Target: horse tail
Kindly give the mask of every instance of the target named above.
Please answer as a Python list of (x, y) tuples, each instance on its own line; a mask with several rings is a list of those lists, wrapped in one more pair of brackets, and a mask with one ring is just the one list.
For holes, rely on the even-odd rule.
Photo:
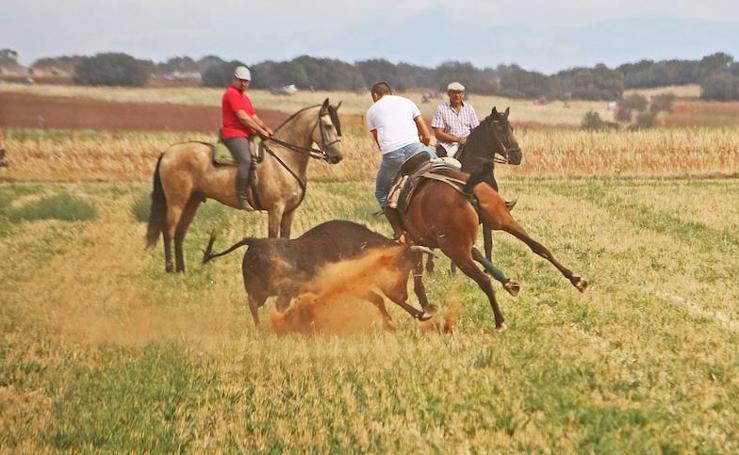
[(483, 164), (482, 168), (476, 172), (473, 173), (468, 179), (462, 191), (467, 194), (471, 194), (474, 187), (479, 184), (484, 182), (488, 182), (492, 173), (493, 169), (493, 165), (492, 161)]
[(209, 241), (203, 256), (202, 263), (204, 264), (208, 262), (212, 259), (221, 256), (225, 255), (243, 246), (249, 246), (258, 239), (252, 237), (246, 237), (241, 240), (222, 252), (216, 253), (212, 253), (213, 245), (215, 241), (216, 237), (214, 232), (211, 232)]
[(151, 195), (152, 203), (148, 222), (146, 238), (147, 248), (151, 248), (155, 246), (161, 233), (166, 229), (167, 204), (160, 176), (160, 166), (163, 154), (159, 158), (157, 162), (153, 178), (153, 189)]

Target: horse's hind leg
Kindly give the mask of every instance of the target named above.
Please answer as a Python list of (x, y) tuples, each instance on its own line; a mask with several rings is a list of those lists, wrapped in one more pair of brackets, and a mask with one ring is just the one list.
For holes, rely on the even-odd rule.
[[(580, 292), (584, 292), (588, 285), (587, 281), (576, 275), (570, 270), (557, 261), (548, 249), (538, 242), (531, 238), (523, 227), (515, 221), (505, 206), (505, 203), (496, 193), (480, 191), (474, 193), (477, 195), (481, 206), (480, 214), (484, 222), (484, 226), (492, 229), (505, 231), (524, 242), (536, 254), (546, 259), (556, 267)], [(476, 189), (482, 187), (480, 184)]]
[(174, 263), (172, 257), (172, 236), (168, 227), (162, 231), (163, 237), (163, 244), (165, 260), (165, 271), (168, 273), (174, 272)]
[(192, 221), (199, 206), (202, 200), (197, 195), (193, 195), (188, 202), (182, 212), (179, 222), (175, 231), (175, 250), (176, 268), (177, 272), (185, 272), (185, 265), (183, 249), (183, 245), (187, 230)]
[(580, 292), (584, 292), (588, 285), (587, 281), (576, 275), (569, 269), (561, 264), (545, 246), (530, 237), (523, 227), (521, 226), (511, 218), (511, 223), (504, 223), (502, 230), (507, 232), (524, 242), (536, 254), (546, 259), (556, 267)]
[[(469, 253), (463, 254), (461, 251), (457, 254), (453, 254), (457, 251), (444, 251), (460, 269), (462, 272), (474, 280), (487, 296), (491, 305), (494, 315), (496, 328), (497, 332), (506, 330), (505, 319), (500, 309), (490, 280), (487, 275), (480, 270), (475, 264)], [(441, 249), (444, 250), (444, 245)]]

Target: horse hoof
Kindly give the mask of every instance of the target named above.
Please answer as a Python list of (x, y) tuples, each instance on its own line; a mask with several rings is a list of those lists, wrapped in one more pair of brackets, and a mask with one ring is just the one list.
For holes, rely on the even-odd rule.
[(506, 331), (507, 329), (507, 324), (504, 322), (497, 326), (496, 326), (495, 330), (500, 333)]
[(584, 293), (588, 286), (588, 282), (587, 281), (583, 279), (578, 277), (577, 281), (573, 284), (581, 293)]
[(423, 312), (433, 315), (434, 315), (439, 311), (439, 307), (437, 305), (433, 304), (426, 305), (428, 306), (423, 307)]
[(434, 314), (430, 313), (426, 312), (428, 311), (422, 311), (417, 317), (418, 320), (422, 322), (428, 321), (429, 320), (433, 318)]
[(504, 284), (503, 286), (506, 291), (512, 296), (517, 296), (520, 290), (520, 284), (509, 280), (509, 281)]

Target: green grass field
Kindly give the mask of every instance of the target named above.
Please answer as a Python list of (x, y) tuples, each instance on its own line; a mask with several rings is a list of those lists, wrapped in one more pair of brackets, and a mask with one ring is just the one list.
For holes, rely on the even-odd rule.
[[(590, 281), (591, 289), (580, 295), (554, 268), (507, 234), (496, 233), (495, 261), (524, 287), (517, 299), (497, 292), (510, 329), (496, 334), (489, 305), (472, 280), (447, 274), (448, 260), (438, 259), (436, 274), (425, 277), (430, 297), (446, 313), (462, 305), (454, 334), (427, 332), (396, 307), (389, 308), (399, 326), (395, 334), (374, 330), (355, 334), (276, 337), (267, 326), (255, 330), (245, 305), (238, 252), (202, 267), (198, 260), (211, 229), (218, 229), (220, 248), (246, 235), (265, 235), (267, 218), (258, 214), (242, 214), (209, 201), (201, 210), (187, 240), (188, 275), (164, 275), (161, 249), (143, 250), (144, 225), (135, 219), (149, 184), (134, 182), (80, 183), (0, 183), (0, 303), (0, 450), (9, 452), (82, 451), (149, 452), (373, 452), (506, 453), (510, 452), (689, 453), (736, 453), (739, 449), (739, 258), (739, 180), (502, 180), (502, 195), (520, 199), (513, 215), (563, 262)], [(371, 182), (313, 182), (293, 228), (297, 235), (322, 220), (350, 218), (387, 233), (385, 222), (370, 216), (375, 209)], [(76, 203), (68, 210), (94, 214), (80, 221), (57, 220), (52, 209), (36, 210), (33, 220), (18, 216), (27, 207), (46, 207), (61, 194)], [(372, 316), (374, 308), (358, 304), (357, 313)], [(271, 302), (261, 312), (265, 318), (273, 308)]]

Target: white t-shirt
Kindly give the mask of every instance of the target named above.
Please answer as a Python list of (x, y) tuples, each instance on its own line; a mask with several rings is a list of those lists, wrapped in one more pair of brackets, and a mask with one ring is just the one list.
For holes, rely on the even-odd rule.
[(376, 130), (381, 153), (386, 154), (407, 145), (420, 142), (417, 126), (414, 119), (421, 115), (420, 109), (410, 100), (403, 97), (392, 95), (385, 95), (368, 109), (366, 123), (369, 131)]

